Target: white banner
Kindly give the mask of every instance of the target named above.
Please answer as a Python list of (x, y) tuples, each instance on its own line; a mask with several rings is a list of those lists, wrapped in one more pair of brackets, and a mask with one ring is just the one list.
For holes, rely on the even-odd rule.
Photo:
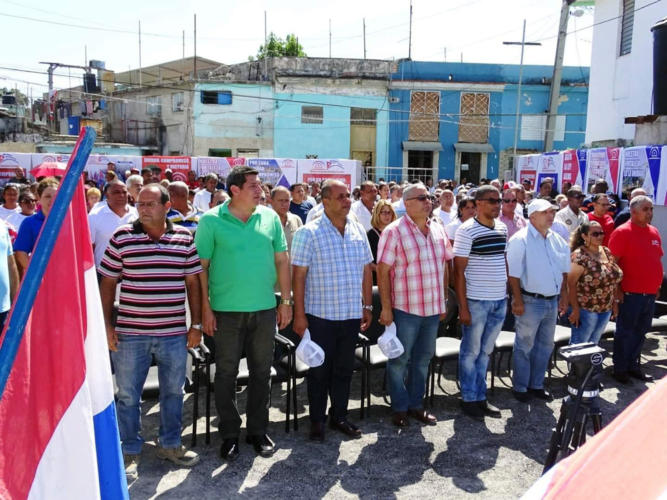
[(361, 162), (357, 160), (343, 160), (309, 159), (301, 160), (298, 160), (298, 176), (297, 178), (299, 182), (320, 182), (327, 179), (337, 179), (346, 184), (351, 191), (361, 180)]

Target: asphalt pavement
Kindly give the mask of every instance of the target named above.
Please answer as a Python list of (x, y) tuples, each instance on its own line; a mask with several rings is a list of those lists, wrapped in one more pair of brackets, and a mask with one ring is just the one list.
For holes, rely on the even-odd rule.
[[(245, 444), (243, 430), (241, 437), (241, 456), (232, 464), (225, 463), (217, 456), (221, 441), (216, 432), (217, 418), (213, 407), (211, 444), (204, 443), (204, 416), (198, 420), (198, 443), (193, 449), (201, 455), (201, 462), (191, 469), (179, 467), (155, 457), (155, 441), (160, 423), (157, 398), (148, 398), (143, 405), (144, 446), (138, 479), (129, 484), (131, 499), (140, 499), (285, 498), (462, 498), (474, 496), (497, 499), (520, 497), (540, 477), (550, 440), (566, 391), (564, 376), (556, 371), (549, 386), (557, 399), (549, 403), (534, 400), (527, 404), (516, 401), (510, 392), (506, 358), (494, 391), (487, 398), (502, 410), (502, 417), (476, 421), (461, 413), (453, 363), (444, 364), (442, 389), (437, 388), (432, 410), (439, 420), (436, 426), (425, 426), (412, 419), (410, 427), (401, 430), (392, 425), (390, 411), (383, 398), (382, 369), (371, 373), (373, 393), (370, 414), (360, 420), (360, 373), (355, 373), (352, 384), (349, 419), (363, 430), (362, 438), (354, 440), (328, 429), (324, 443), (309, 442), (307, 434), (309, 428), (305, 380), (298, 383), (299, 430), (285, 433), (285, 386), (273, 385), (269, 433), (278, 448), (272, 458), (256, 457), (250, 445)], [(606, 358), (600, 402), (604, 424), (610, 421), (653, 384), (634, 381), (627, 385), (618, 384), (611, 376), (611, 360)], [(667, 335), (649, 333), (643, 352), (643, 369), (657, 379), (667, 374)], [(186, 394), (183, 443), (189, 447), (192, 435), (193, 394)], [(239, 408), (245, 409), (245, 391), (238, 393)], [(603, 340), (602, 347), (610, 348), (612, 344)], [(200, 397), (200, 416), (205, 408)], [(558, 367), (565, 371), (565, 363), (560, 361)]]

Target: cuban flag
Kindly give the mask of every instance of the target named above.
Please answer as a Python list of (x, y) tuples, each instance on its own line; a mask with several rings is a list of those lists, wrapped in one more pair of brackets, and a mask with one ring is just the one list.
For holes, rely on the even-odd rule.
[[(93, 499), (129, 498), (118, 432), (107, 342), (90, 238), (81, 173), (95, 137), (92, 129), (82, 133), (69, 169), (43, 228), (2, 339), (0, 359), (5, 365), (0, 377), (0, 499), (44, 498)], [(43, 269), (39, 269), (41, 252), (49, 252), (46, 233), (53, 234), (54, 244)], [(77, 150), (86, 132), (90, 143), (86, 154)], [(16, 328), (20, 331), (14, 352), (10, 352)], [(33, 304), (30, 295), (30, 286), (37, 286)], [(5, 377), (7, 359), (12, 368)], [(62, 220), (60, 227), (51, 227)]]

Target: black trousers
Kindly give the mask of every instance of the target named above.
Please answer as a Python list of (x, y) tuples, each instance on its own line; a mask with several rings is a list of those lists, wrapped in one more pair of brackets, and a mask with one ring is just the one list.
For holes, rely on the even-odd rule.
[(236, 399), (236, 380), (240, 360), (245, 350), (249, 372), (249, 380), (247, 392), (247, 435), (262, 435), (266, 433), (268, 422), (270, 387), (276, 325), (276, 309), (271, 309), (256, 312), (215, 312), (217, 327), (214, 337), (216, 370), (214, 382), (216, 407), (219, 415), (219, 430), (222, 438), (236, 438), (240, 432), (241, 418)]
[(311, 339), (323, 349), (325, 354), (325, 360), (321, 366), (309, 369), (307, 377), (310, 414), (310, 420), (315, 423), (324, 422), (326, 418), (327, 397), (331, 399), (331, 418), (335, 421), (346, 419), (351, 379), (354, 367), (355, 357), (355, 349), (357, 342), (360, 325), (360, 319), (356, 319), (337, 321), (327, 320), (311, 315), (307, 315)]

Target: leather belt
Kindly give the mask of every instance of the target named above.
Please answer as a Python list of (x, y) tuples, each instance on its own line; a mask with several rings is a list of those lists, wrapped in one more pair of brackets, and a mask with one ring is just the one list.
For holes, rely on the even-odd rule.
[(525, 295), (540, 299), (549, 300), (550, 300), (559, 296), (558, 295), (546, 296), (541, 294), (529, 292), (523, 289), (519, 289), (523, 295)]

